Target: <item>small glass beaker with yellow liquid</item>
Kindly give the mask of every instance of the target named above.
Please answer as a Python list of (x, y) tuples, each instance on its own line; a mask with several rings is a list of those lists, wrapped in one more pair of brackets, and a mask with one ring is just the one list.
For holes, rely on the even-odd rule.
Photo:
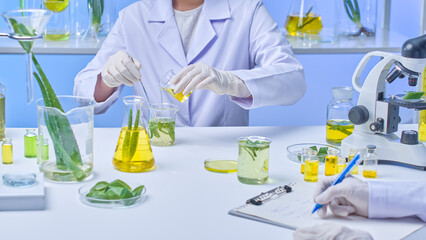
[(377, 177), (377, 173), (378, 157), (376, 153), (375, 152), (376, 146), (374, 145), (368, 145), (367, 148), (367, 152), (364, 156), (363, 163), (363, 176), (367, 178), (375, 178)]
[(153, 155), (148, 135), (143, 123), (142, 112), (143, 99), (138, 96), (128, 96), (123, 98), (123, 101), (125, 105), (125, 116), (113, 159), (113, 164), (116, 169), (125, 172), (145, 172), (153, 170), (155, 168)]
[(337, 163), (337, 165), (336, 174), (340, 173), (345, 169), (346, 165), (346, 158), (342, 156), (338, 156)]
[(309, 157), (305, 160), (304, 173), (304, 180), (307, 182), (316, 182), (318, 181), (318, 177), (319, 159), (317, 155), (318, 153), (319, 152), (311, 150)]
[(348, 115), (351, 108), (354, 107), (352, 100), (354, 89), (351, 87), (344, 86), (346, 87), (332, 87), (333, 96), (333, 100), (328, 104), (327, 108), (327, 112), (326, 135), (326, 139), (327, 143), (335, 145), (340, 145), (342, 140), (348, 136), (351, 135), (354, 129), (354, 124), (349, 120)]
[(321, 17), (319, 13), (314, 0), (293, 0), (290, 10), (290, 14), (288, 14), (285, 24), (285, 28), (290, 36), (296, 36), (317, 35), (320, 33), (323, 27)]
[(325, 158), (325, 175), (327, 176), (331, 176), (336, 174), (337, 173), (338, 161), (338, 151), (334, 149), (330, 149), (329, 148), (328, 153)]
[(153, 146), (172, 146), (175, 142), (175, 113), (179, 110), (177, 106), (173, 104), (167, 103), (157, 103), (151, 105), (149, 109), (150, 113), (150, 118), (148, 122), (148, 133), (150, 141)]
[(302, 151), (302, 153), (300, 157), (301, 169), (301, 174), (304, 174), (304, 167), (306, 159), (309, 157), (310, 153), (313, 150), (309, 148), (303, 148)]
[(70, 15), (69, 0), (43, 0), (44, 8), (52, 11), (53, 13), (46, 27), (45, 34), (45, 40), (61, 41), (68, 40), (70, 36)]
[(160, 88), (162, 89), (168, 93), (180, 102), (184, 102), (185, 101), (189, 98), (192, 93), (192, 90), (189, 94), (185, 95), (184, 96), (182, 92), (178, 93), (175, 93), (174, 90), (176, 86), (171, 83), (172, 78), (176, 75), (174, 72), (175, 71), (169, 70), (160, 80)]
[(268, 179), (269, 148), (271, 141), (270, 139), (264, 137), (254, 136), (248, 137), (242, 137), (237, 140), (239, 148), (238, 155), (238, 179), (241, 183), (250, 184), (265, 184)]

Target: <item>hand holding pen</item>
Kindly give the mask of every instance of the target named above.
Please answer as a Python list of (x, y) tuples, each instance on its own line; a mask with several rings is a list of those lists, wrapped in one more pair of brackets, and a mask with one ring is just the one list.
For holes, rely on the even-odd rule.
[(322, 218), (326, 217), (327, 205), (335, 215), (342, 216), (346, 216), (353, 213), (367, 217), (368, 215), (368, 184), (354, 177), (350, 176), (345, 179), (345, 178), (351, 171), (354, 168), (360, 163), (359, 154), (357, 154), (342, 172), (334, 179), (333, 177), (322, 179), (317, 186), (314, 193), (314, 201), (317, 203), (313, 211), (313, 213), (318, 210), (318, 215)]

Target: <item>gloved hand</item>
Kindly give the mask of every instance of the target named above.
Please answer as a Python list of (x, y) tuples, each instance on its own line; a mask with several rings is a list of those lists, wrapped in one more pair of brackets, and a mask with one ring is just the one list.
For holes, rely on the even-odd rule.
[(130, 86), (137, 82), (141, 79), (141, 75), (140, 71), (141, 65), (137, 60), (129, 56), (127, 52), (123, 51), (120, 51), (109, 57), (108, 61), (104, 66), (101, 75), (103, 82), (109, 87), (117, 87), (123, 84)]
[(357, 229), (351, 229), (337, 224), (329, 223), (325, 223), (323, 224), (302, 228), (298, 228), (293, 234), (294, 240), (355, 240), (373, 240), (373, 237), (367, 232)]
[(314, 192), (314, 200), (316, 203), (324, 205), (323, 207), (318, 210), (318, 215), (322, 218), (326, 217), (327, 205), (334, 214), (338, 216), (347, 216), (352, 213), (367, 217), (368, 217), (368, 212), (369, 190), (368, 184), (354, 177), (350, 176), (335, 186), (329, 187), (334, 180), (335, 177), (324, 178), (319, 181)]
[(217, 70), (204, 63), (196, 63), (186, 67), (177, 74), (171, 81), (172, 84), (176, 85), (175, 90), (176, 93), (182, 92), (185, 96), (195, 89), (206, 89), (210, 90), (219, 95), (227, 94), (233, 96), (241, 98), (245, 98), (251, 96), (251, 94), (243, 81), (235, 75), (230, 72)]

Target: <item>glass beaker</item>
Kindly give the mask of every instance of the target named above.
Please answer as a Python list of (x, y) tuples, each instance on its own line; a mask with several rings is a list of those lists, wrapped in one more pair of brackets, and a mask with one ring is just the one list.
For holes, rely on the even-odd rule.
[(374, 37), (376, 30), (377, 6), (377, 0), (335, 0), (335, 11), (334, 34), (337, 36), (345, 36), (354, 37), (359, 36)]
[(123, 101), (125, 105), (125, 116), (113, 159), (113, 164), (116, 169), (125, 172), (144, 172), (153, 170), (155, 168), (153, 155), (149, 139), (145, 128), (143, 124), (142, 110), (143, 100), (140, 96), (128, 96), (123, 98)]
[(318, 180), (318, 173), (319, 163), (319, 159), (317, 155), (319, 153), (316, 151), (311, 151), (309, 156), (305, 161), (304, 180), (304, 181), (309, 182), (317, 182)]
[(148, 122), (148, 132), (150, 141), (153, 146), (170, 146), (174, 144), (175, 140), (175, 113), (179, 110), (177, 106), (173, 104), (167, 103), (157, 103), (151, 105), (150, 109), (150, 118)]
[(182, 93), (183, 92), (177, 93), (174, 92), (175, 86), (170, 82), (172, 79), (176, 74), (171, 70), (170, 69), (160, 80), (160, 88), (164, 90), (180, 102), (184, 102), (185, 101), (189, 98), (192, 93), (192, 91), (188, 94), (187, 95), (183, 95)]
[(291, 5), (290, 10), (285, 23), (285, 28), (290, 36), (316, 35), (320, 33), (322, 29), (322, 21), (317, 8), (314, 0), (293, 0)]
[[(93, 167), (93, 135), (94, 113), (94, 107), (95, 103), (93, 99), (71, 96), (58, 96), (58, 99), (64, 111), (58, 109), (53, 107), (45, 106), (44, 100), (40, 99), (36, 101), (38, 112), (38, 145), (37, 160), (41, 171), (47, 179), (60, 182), (69, 182), (82, 181), (91, 176)], [(50, 154), (47, 160), (46, 155), (44, 146), (47, 144), (53, 146), (54, 154)]]
[(331, 176), (336, 174), (337, 173), (338, 157), (338, 151), (333, 149), (330, 149), (326, 152), (328, 153), (325, 158), (325, 175), (327, 176)]
[(348, 136), (353, 132), (354, 128), (354, 124), (349, 120), (348, 115), (350, 109), (354, 106), (352, 100), (354, 89), (351, 87), (332, 87), (333, 96), (333, 100), (328, 104), (327, 109), (327, 113), (326, 120), (327, 118), (326, 131), (326, 139), (327, 143), (335, 145), (340, 145), (342, 140)]
[(241, 183), (250, 184), (263, 184), (267, 182), (268, 178), (269, 149), (271, 141), (270, 139), (263, 137), (253, 136), (248, 137), (242, 137), (238, 139), (239, 150), (238, 157), (238, 179)]
[(88, 28), (89, 24), (89, 19), (88, 4), (87, 0), (72, 0), (70, 3), (70, 13), (71, 17), (70, 22), (70, 34), (78, 37), (83, 35)]
[(105, 35), (109, 33), (113, 26), (117, 18), (117, 12), (116, 1), (112, 0), (108, 0), (104, 2), (104, 0), (88, 0), (89, 23), (89, 27), (86, 33), (85, 32), (85, 37), (90, 37), (94, 39), (98, 40), (98, 35)]
[(1, 82), (0, 84), (0, 139), (6, 138), (5, 137), (5, 91), (6, 93), (5, 87)]
[(49, 22), (46, 27), (45, 34), (45, 40), (61, 41), (68, 40), (70, 36), (70, 13), (69, 0), (65, 0), (61, 1), (57, 0), (45, 0), (43, 1), (45, 9), (51, 10), (53, 13)]

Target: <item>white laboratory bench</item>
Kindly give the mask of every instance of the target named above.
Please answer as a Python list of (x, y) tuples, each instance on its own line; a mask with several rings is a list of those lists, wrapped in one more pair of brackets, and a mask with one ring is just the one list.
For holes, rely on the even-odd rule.
[[(292, 230), (228, 215), (228, 211), (243, 204), (249, 198), (280, 185), (302, 180), (299, 164), (288, 160), (286, 149), (288, 145), (305, 142), (325, 143), (325, 126), (309, 126), (305, 127), (230, 127), (176, 128), (176, 145), (169, 147), (153, 147), (156, 169), (145, 173), (127, 173), (116, 171), (111, 163), (120, 130), (119, 128), (95, 128), (94, 133), (94, 177), (84, 183), (64, 184), (45, 182), (47, 208), (43, 211), (5, 211), (0, 213), (0, 239), (151, 239), (281, 239), (292, 239)], [(237, 159), (237, 137), (251, 135), (267, 136), (272, 140), (270, 152), (269, 172), (270, 180), (266, 185), (246, 185), (239, 182), (236, 174), (222, 174), (209, 172), (204, 169), (203, 163), (207, 158), (228, 159)], [(136, 207), (127, 209), (103, 209), (86, 206), (79, 201), (78, 190), (80, 185), (105, 180), (117, 179), (145, 184), (147, 191), (147, 199)], [(425, 172), (396, 166), (380, 165), (378, 171), (378, 180), (413, 181), (426, 181)], [(14, 140), (14, 156), (15, 164), (30, 164), (33, 160), (23, 158), (23, 137), (25, 129), (7, 129), (7, 136)], [(3, 170), (9, 166), (0, 165)]]

